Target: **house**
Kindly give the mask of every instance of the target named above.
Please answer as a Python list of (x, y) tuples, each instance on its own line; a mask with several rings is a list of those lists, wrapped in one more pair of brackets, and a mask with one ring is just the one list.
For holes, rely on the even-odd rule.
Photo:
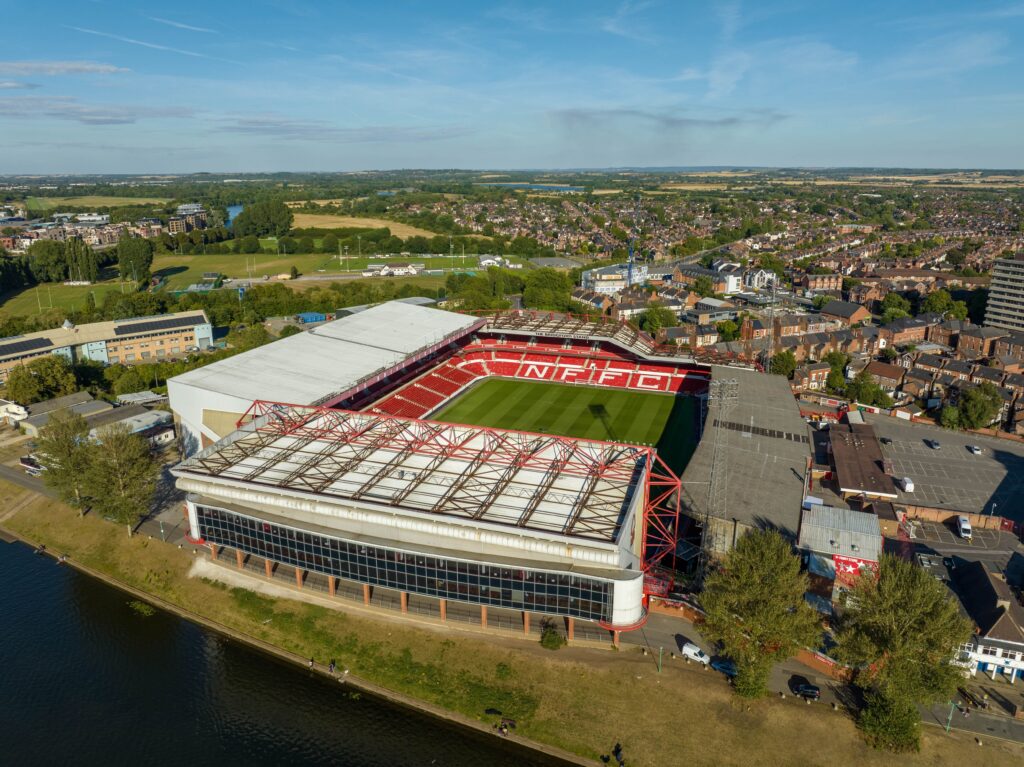
[(973, 623), (976, 629), (970, 639), (959, 648), (958, 660), (972, 677), (980, 672), (989, 676), (994, 681), (998, 675), (1011, 683), (1024, 678), (1024, 610), (1003, 578), (993, 573), (980, 560), (962, 564), (953, 571), (952, 585), (964, 613)]
[(985, 382), (991, 383), (997, 387), (1002, 385), (1005, 375), (1001, 370), (993, 367), (982, 365), (978, 365), (971, 374), (971, 382), (978, 384)]
[(850, 326), (870, 319), (870, 312), (864, 307), (858, 304), (837, 300), (833, 300), (823, 306), (821, 313), (822, 317)]
[(572, 293), (573, 300), (586, 305), (600, 313), (604, 314), (612, 307), (614, 303), (608, 295), (589, 290), (582, 288), (575, 288)]
[(865, 368), (868, 373), (883, 390), (890, 394), (894, 393), (902, 384), (905, 373), (905, 369), (899, 366), (875, 360), (871, 360)]
[(948, 360), (943, 368), (943, 372), (951, 376), (953, 379), (965, 382), (969, 382), (974, 369), (974, 365), (968, 362), (960, 360)]
[(928, 329), (927, 336), (928, 341), (952, 348), (956, 348), (960, 334), (966, 329), (976, 327), (971, 323), (966, 321), (953, 319), (941, 322)]
[(798, 336), (803, 332), (806, 326), (806, 318), (802, 315), (790, 314), (776, 316), (774, 322), (775, 327), (774, 334), (776, 338), (788, 336)]
[(702, 348), (716, 344), (719, 340), (719, 333), (717, 329), (714, 325), (696, 325), (692, 333), (691, 347), (696, 348)]
[(913, 367), (916, 369), (925, 371), (936, 375), (942, 369), (945, 362), (944, 358), (929, 354), (920, 354), (915, 361)]
[(997, 341), (1009, 334), (1004, 329), (992, 327), (979, 327), (975, 326), (961, 331), (957, 346), (957, 353), (967, 359), (982, 359), (993, 355)]
[(795, 371), (792, 382), (794, 388), (816, 391), (825, 389), (828, 376), (831, 371), (831, 367), (828, 363), (820, 362), (800, 365)]
[(766, 323), (762, 319), (755, 317), (745, 317), (741, 323), (740, 328), (740, 338), (744, 340), (753, 340), (765, 338), (769, 337), (769, 329)]
[(930, 397), (932, 389), (934, 374), (921, 369), (909, 369), (904, 375), (901, 389), (905, 394), (915, 398), (926, 399)]
[(841, 291), (842, 287), (842, 275), (838, 274), (804, 274), (799, 283), (806, 291), (819, 292), (832, 292)]
[(935, 324), (919, 317), (905, 317), (896, 320), (882, 327), (881, 330), (889, 345), (905, 345), (919, 343), (925, 341), (930, 327)]
[(878, 284), (859, 284), (851, 287), (848, 293), (848, 299), (850, 302), (860, 304), (866, 307), (875, 308), (885, 297), (889, 291)]
[(755, 290), (763, 290), (776, 283), (778, 278), (775, 272), (767, 269), (759, 268), (755, 268), (746, 270), (743, 276), (743, 283), (747, 288)]
[(739, 273), (710, 270), (697, 265), (678, 265), (673, 273), (672, 282), (678, 285), (687, 286), (695, 285), (702, 278), (706, 277), (711, 281), (713, 293), (730, 294), (741, 292), (742, 288), (742, 280)]
[(994, 351), (994, 355), (1001, 357), (1011, 357), (1024, 360), (1024, 333), (1011, 331), (1002, 337), (996, 340)]

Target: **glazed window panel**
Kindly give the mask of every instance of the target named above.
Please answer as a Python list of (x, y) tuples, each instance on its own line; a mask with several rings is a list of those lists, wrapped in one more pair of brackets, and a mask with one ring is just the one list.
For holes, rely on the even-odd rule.
[(384, 547), (372, 547), (342, 539), (268, 523), (252, 517), (198, 504), (197, 513), (201, 536), (209, 542), (232, 547), (293, 566), (368, 584), (471, 603), (573, 616), (589, 620), (607, 620), (611, 613), (611, 593), (608, 582), (600, 579), (525, 569), (515, 569), (411, 553)]

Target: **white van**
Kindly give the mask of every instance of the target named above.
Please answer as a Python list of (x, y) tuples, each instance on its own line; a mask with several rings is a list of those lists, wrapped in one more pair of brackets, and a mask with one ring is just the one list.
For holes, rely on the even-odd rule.
[(704, 665), (708, 665), (711, 659), (695, 643), (687, 642), (682, 646), (681, 651), (683, 657), (695, 661)]
[(958, 532), (961, 538), (967, 540), (972, 540), (972, 530), (969, 518), (965, 515), (961, 515), (957, 517), (957, 524)]

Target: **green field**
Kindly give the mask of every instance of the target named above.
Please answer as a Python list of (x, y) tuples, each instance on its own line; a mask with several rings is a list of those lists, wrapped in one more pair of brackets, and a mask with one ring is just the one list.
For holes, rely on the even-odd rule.
[[(245, 264), (256, 265), (251, 270), (252, 279), (262, 280), (263, 275), (273, 276), (283, 273), (288, 273), (293, 265), (305, 276), (320, 273), (344, 275), (362, 272), (369, 263), (405, 262), (422, 263), (429, 269), (451, 268), (454, 262), (448, 258), (422, 258), (414, 256), (390, 259), (376, 257), (348, 258), (339, 266), (338, 257), (321, 254), (294, 254), (286, 255), (264, 254), (236, 254), (178, 255), (172, 253), (159, 255), (153, 261), (152, 274), (168, 277), (168, 288), (172, 290), (181, 289), (200, 281), (204, 272), (217, 272), (232, 278), (249, 278), (250, 272)], [(467, 256), (465, 260), (468, 270), (476, 267), (476, 260)], [(463, 261), (457, 257), (454, 261), (455, 267), (461, 267)]]
[(678, 473), (682, 471), (696, 446), (695, 423), (695, 401), (692, 397), (552, 383), (488, 379), (473, 387), (431, 418), (435, 420), (599, 440), (655, 445), (661, 458)]
[(44, 312), (52, 307), (68, 310), (83, 307), (88, 293), (93, 292), (97, 305), (102, 304), (105, 293), (121, 290), (121, 284), (116, 281), (108, 281), (86, 286), (67, 286), (59, 283), (53, 284), (44, 284), (27, 289), (0, 294), (0, 315), (16, 316), (32, 316), (40, 313), (40, 308)]

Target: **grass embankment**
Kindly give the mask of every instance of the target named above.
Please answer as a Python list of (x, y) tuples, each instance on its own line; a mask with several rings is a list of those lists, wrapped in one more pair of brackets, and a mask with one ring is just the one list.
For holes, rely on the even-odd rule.
[[(495, 706), (518, 721), (517, 734), (595, 759), (621, 741), (630, 765), (829, 765), (851, 762), (868, 767), (895, 763), (891, 756), (871, 751), (861, 740), (848, 716), (820, 707), (766, 699), (750, 704), (736, 700), (718, 676), (670, 663), (660, 676), (651, 660), (634, 651), (617, 652), (573, 648), (549, 653), (536, 644), (498, 638), (485, 640), (370, 619), (296, 601), (275, 599), (186, 576), (194, 555), (139, 536), (128, 539), (122, 528), (88, 517), (79, 520), (70, 509), (38, 497), (1, 524), (29, 539), (45, 543), (53, 551), (68, 552), (73, 560), (157, 596), (181, 608), (304, 657), (335, 658), (355, 676), (482, 721), (486, 707)], [(979, 750), (970, 737), (928, 729), (920, 754), (899, 758), (899, 764), (911, 767), (1022, 763), (1024, 747), (990, 740)], [(0, 509), (12, 509), (26, 498), (26, 491), (0, 481)]]

